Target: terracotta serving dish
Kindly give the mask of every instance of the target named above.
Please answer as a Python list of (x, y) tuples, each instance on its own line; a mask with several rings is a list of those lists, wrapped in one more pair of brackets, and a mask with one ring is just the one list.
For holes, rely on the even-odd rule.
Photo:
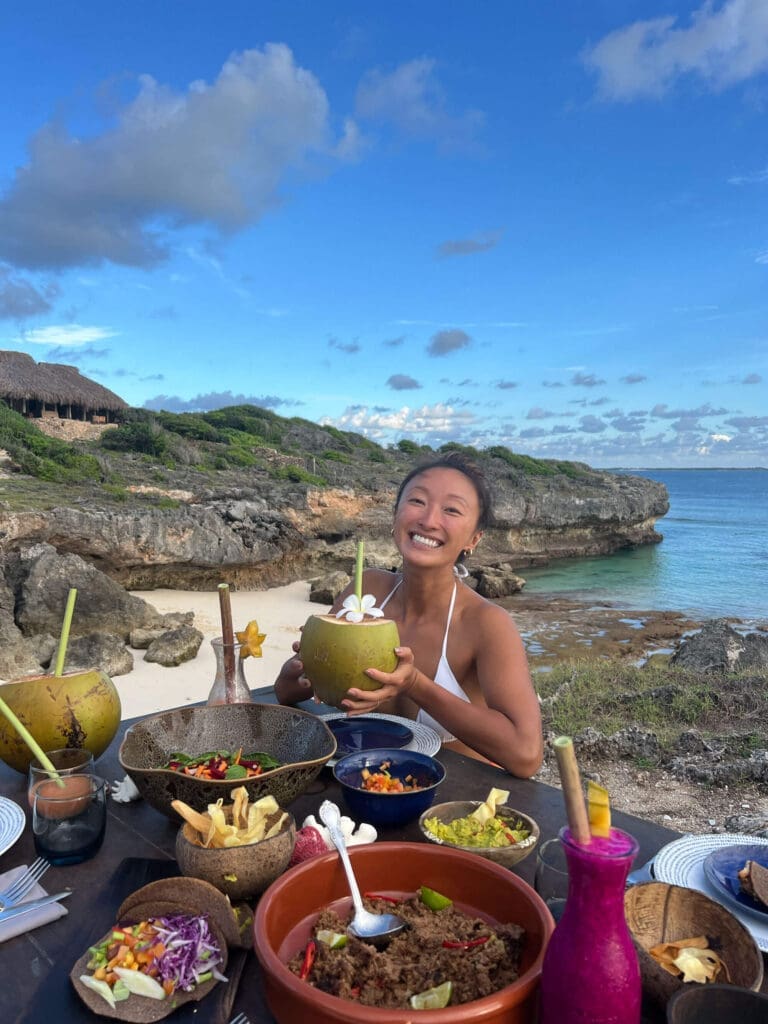
[(399, 1024), (417, 1017), (420, 1024), (530, 1024), (534, 1017), (543, 954), (554, 924), (546, 905), (528, 884), (502, 867), (481, 858), (448, 848), (417, 843), (383, 842), (351, 848), (349, 852), (361, 891), (412, 894), (423, 884), (453, 898), (467, 911), (497, 922), (515, 922), (524, 927), (527, 934), (520, 976), (515, 983), (479, 1000), (438, 1010), (385, 1009), (368, 1007), (321, 992), (292, 973), (285, 963), (305, 945), (313, 922), (323, 907), (350, 894), (337, 853), (322, 854), (284, 873), (261, 897), (254, 919), (254, 947), (261, 966), (269, 1007), (279, 1024), (310, 1021), (314, 1024)]
[[(244, 785), (252, 802), (265, 795), (273, 795), (280, 806), (286, 806), (305, 790), (336, 751), (336, 740), (329, 728), (319, 717), (296, 708), (267, 704), (249, 703), (172, 709), (143, 719), (127, 730), (119, 751), (120, 764), (135, 783), (142, 796), (151, 805), (178, 823), (178, 816), (171, 806), (172, 800), (179, 799), (201, 812), (220, 798), (229, 803), (231, 789)], [(234, 751), (241, 747), (246, 752), (266, 752), (281, 762), (281, 767), (264, 772), (257, 777), (240, 780), (204, 780), (161, 767), (175, 751), (193, 755), (219, 750)]]
[(662, 968), (647, 951), (656, 944), (705, 934), (711, 947), (727, 965), (731, 984), (746, 989), (759, 990), (763, 977), (763, 958), (751, 934), (738, 919), (719, 903), (696, 890), (660, 882), (650, 882), (633, 886), (625, 893), (625, 916), (638, 952), (644, 994), (663, 1006), (678, 991), (689, 986)]

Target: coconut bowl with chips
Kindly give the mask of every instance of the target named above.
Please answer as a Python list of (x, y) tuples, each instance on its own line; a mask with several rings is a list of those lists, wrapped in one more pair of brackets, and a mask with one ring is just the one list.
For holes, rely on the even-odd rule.
[[(745, 926), (723, 906), (699, 891), (660, 882), (649, 882), (632, 886), (625, 894), (625, 915), (639, 957), (643, 993), (663, 1007), (674, 993), (697, 982), (684, 982), (682, 973), (674, 967), (666, 968), (649, 953), (652, 948), (676, 943), (685, 939), (706, 938), (706, 947), (717, 955), (724, 966), (711, 981), (724, 982), (746, 989), (759, 990), (763, 979), (763, 958), (755, 941)], [(661, 950), (656, 953), (669, 961), (670, 950)]]
[(175, 808), (185, 820), (177, 835), (175, 849), (176, 858), (183, 875), (205, 880), (234, 901), (249, 899), (262, 893), (287, 867), (295, 844), (296, 830), (294, 817), (281, 809), (270, 796), (249, 805), (246, 789), (233, 790), (234, 804), (218, 808), (213, 806), (203, 815), (188, 808), (183, 809), (174, 801)]
[[(126, 730), (118, 755), (121, 766), (134, 782), (145, 801), (173, 820), (178, 819), (171, 805), (176, 798), (201, 812), (220, 798), (228, 802), (233, 787), (244, 785), (252, 801), (270, 794), (283, 807), (304, 792), (336, 751), (336, 739), (322, 718), (297, 708), (267, 704), (251, 703), (177, 708), (146, 717)], [(264, 752), (275, 758), (281, 766), (246, 779), (215, 779), (197, 778), (163, 767), (177, 751), (195, 757), (208, 751)]]

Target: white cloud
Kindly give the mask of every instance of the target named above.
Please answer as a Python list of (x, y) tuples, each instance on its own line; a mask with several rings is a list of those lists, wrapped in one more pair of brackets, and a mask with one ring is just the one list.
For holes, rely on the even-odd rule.
[(705, 0), (701, 7), (692, 13), (689, 26), (681, 26), (675, 16), (667, 16), (636, 22), (611, 32), (583, 54), (584, 64), (598, 75), (598, 92), (604, 99), (628, 101), (641, 97), (660, 98), (683, 75), (696, 74), (713, 90), (719, 90), (746, 80), (768, 69), (768, 4), (763, 0), (726, 0), (718, 8), (712, 0)]
[(87, 327), (75, 324), (55, 325), (24, 331), (13, 340), (18, 344), (35, 344), (51, 346), (79, 346), (99, 341), (115, 336), (119, 333), (111, 328), (99, 327)]
[[(295, 63), (291, 50), (285, 45), (271, 44), (230, 56), (213, 83), (193, 82), (185, 92), (176, 92), (146, 75), (140, 77), (137, 97), (119, 111), (116, 125), (90, 138), (75, 138), (62, 123), (47, 123), (30, 142), (28, 163), (20, 168), (0, 204), (0, 258), (15, 266), (60, 268), (107, 262), (149, 267), (167, 256), (167, 231), (190, 225), (210, 226), (225, 234), (260, 220), (264, 213), (281, 202), (280, 185), (287, 171), (304, 165), (313, 153), (332, 157), (327, 96), (315, 77)], [(347, 124), (342, 148), (351, 151), (353, 128)]]
[(404, 406), (399, 409), (378, 412), (363, 406), (348, 407), (340, 417), (330, 420), (326, 418), (323, 422), (329, 422), (341, 429), (356, 431), (377, 439), (417, 435), (429, 438), (430, 442), (445, 435), (452, 437), (460, 436), (466, 429), (477, 423), (474, 413), (464, 410), (458, 411), (449, 404), (438, 403), (432, 406), (424, 405), (418, 408)]
[(484, 115), (478, 110), (469, 110), (455, 116), (448, 111), (445, 95), (435, 73), (435, 60), (428, 58), (420, 58), (404, 63), (388, 73), (376, 69), (367, 73), (359, 85), (356, 100), (357, 117), (389, 122), (409, 137), (435, 140), (448, 148), (462, 148), (470, 146), (484, 123)]

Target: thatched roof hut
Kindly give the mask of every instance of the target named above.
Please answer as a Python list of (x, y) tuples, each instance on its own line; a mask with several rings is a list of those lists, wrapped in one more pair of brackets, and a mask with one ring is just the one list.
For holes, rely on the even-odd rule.
[(31, 417), (56, 417), (64, 419), (91, 420), (95, 422), (114, 422), (120, 411), (128, 407), (126, 402), (113, 392), (82, 375), (75, 366), (53, 363), (36, 363), (32, 357), (20, 351), (0, 351), (0, 398), (16, 411)]

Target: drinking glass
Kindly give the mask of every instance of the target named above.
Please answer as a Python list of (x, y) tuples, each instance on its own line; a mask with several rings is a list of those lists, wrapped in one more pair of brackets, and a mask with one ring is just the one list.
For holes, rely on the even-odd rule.
[[(79, 748), (62, 748), (45, 753), (60, 776), (64, 777), (74, 774), (94, 774), (94, 757), (90, 751)], [(34, 758), (30, 761), (28, 776), (28, 802), (31, 809), (33, 805), (34, 797), (34, 791), (40, 783), (50, 778), (48, 771)]]
[(560, 920), (564, 911), (568, 894), (569, 878), (568, 867), (564, 848), (559, 838), (553, 838), (538, 846), (536, 852), (536, 866), (534, 880), (534, 888), (544, 901), (556, 922)]
[(92, 857), (102, 845), (106, 823), (107, 782), (97, 776), (86, 774), (72, 774), (59, 780), (49, 779), (38, 784), (34, 794), (32, 819), (34, 845), (38, 855), (45, 856), (54, 866), (79, 863)]

